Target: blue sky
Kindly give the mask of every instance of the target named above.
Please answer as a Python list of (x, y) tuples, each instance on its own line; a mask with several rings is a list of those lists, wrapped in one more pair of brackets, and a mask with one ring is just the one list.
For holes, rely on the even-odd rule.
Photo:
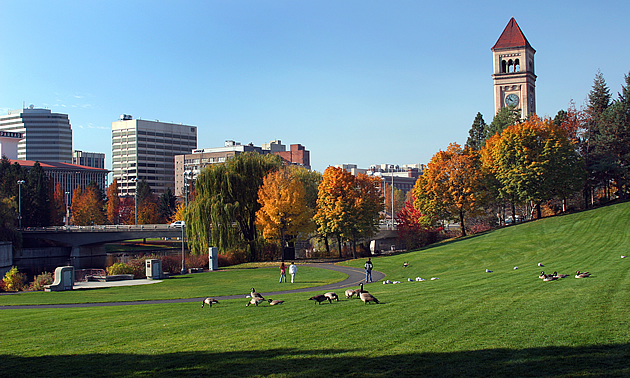
[(464, 144), (477, 111), (490, 123), (494, 113), (491, 49), (512, 16), (536, 51), (537, 107), (539, 115), (553, 116), (573, 99), (578, 106), (584, 103), (599, 68), (615, 97), (630, 69), (630, 46), (628, 35), (630, 1), (531, 1), (527, 2), (467, 1), (259, 1), (47, 1), (1, 0), (3, 17), (0, 28), (4, 48), (0, 58), (0, 115), (29, 104), (69, 114), (73, 130), (73, 149), (106, 153), (106, 166), (111, 167), (111, 123), (124, 113), (139, 118), (198, 126), (198, 147), (221, 147), (226, 139), (259, 145), (279, 138), (285, 145), (300, 143), (310, 150), (312, 167), (320, 172), (330, 165), (347, 163), (360, 165), (428, 163), (432, 155), (452, 142)]

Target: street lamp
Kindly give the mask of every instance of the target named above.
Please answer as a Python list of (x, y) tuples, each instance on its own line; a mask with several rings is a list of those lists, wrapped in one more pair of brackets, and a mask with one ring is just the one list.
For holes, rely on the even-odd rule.
[[(183, 175), (184, 182), (185, 205), (187, 209), (188, 201), (189, 182), (192, 178), (192, 171), (185, 171)], [(181, 274), (185, 274), (186, 270), (185, 265), (185, 226), (186, 228), (185, 222), (182, 222), (182, 267)]]
[(19, 213), (18, 217), (19, 223), (19, 227), (20, 229), (22, 228), (22, 224), (21, 205), (21, 186), (26, 182), (23, 180), (18, 180), (17, 182), (19, 190), (19, 202), (18, 209)]
[(66, 191), (65, 193), (66, 201), (66, 214), (65, 225), (68, 226), (69, 222), (69, 198), (70, 192)]
[(128, 181), (136, 183), (135, 185), (134, 196), (134, 204), (135, 222), (136, 227), (138, 223), (137, 220), (137, 188), (137, 178), (133, 177), (135, 178), (132, 178)]

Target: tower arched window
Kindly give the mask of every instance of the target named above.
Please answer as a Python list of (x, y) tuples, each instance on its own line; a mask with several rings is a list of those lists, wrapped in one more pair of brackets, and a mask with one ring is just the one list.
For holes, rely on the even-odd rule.
[(507, 64), (505, 60), (502, 60), (501, 63), (501, 67), (500, 72), (502, 73), (506, 73), (506, 68)]
[(520, 60), (518, 59), (515, 60), (515, 65), (514, 72), (520, 72)]
[(513, 73), (514, 71), (514, 64), (513, 60), (510, 59), (508, 62), (508, 73)]

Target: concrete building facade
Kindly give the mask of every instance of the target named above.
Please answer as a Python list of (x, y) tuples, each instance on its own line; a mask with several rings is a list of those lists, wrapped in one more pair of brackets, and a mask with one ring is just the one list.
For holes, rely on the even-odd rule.
[(103, 153), (88, 152), (77, 150), (73, 150), (73, 159), (72, 163), (78, 165), (97, 168), (105, 169), (105, 154)]
[(205, 166), (224, 162), (231, 157), (246, 152), (256, 152), (262, 154), (267, 154), (271, 153), (279, 155), (286, 164), (292, 164), (302, 166), (310, 170), (310, 151), (306, 150), (301, 144), (292, 144), (287, 152), (286, 146), (282, 144), (280, 140), (276, 140), (263, 144), (259, 147), (252, 144), (243, 145), (232, 140), (227, 140), (223, 147), (207, 148), (194, 150), (189, 154), (175, 156), (175, 196), (184, 196), (184, 189), (187, 184), (185, 180), (194, 178)]
[(130, 116), (122, 115), (119, 120), (112, 123), (112, 157), (113, 179), (118, 180), (119, 190), (119, 195), (123, 196), (135, 194), (138, 181), (145, 180), (155, 194), (163, 194), (168, 188), (175, 189), (175, 156), (189, 154), (197, 148), (197, 127), (193, 126), (135, 119)]
[[(103, 193), (107, 193), (108, 186), (107, 179), (109, 171), (104, 169), (83, 166), (67, 163), (39, 161), (45, 175), (50, 179), (52, 179), (55, 184), (59, 182), (62, 184), (62, 189), (69, 196), (68, 205), (72, 200), (72, 196), (77, 186), (84, 188), (93, 180), (98, 186)], [(30, 170), (36, 161), (28, 160), (10, 160), (12, 164), (17, 163), (23, 168)]]
[(17, 160), (27, 160), (72, 163), (72, 131), (70, 122), (67, 114), (53, 113), (48, 109), (37, 109), (32, 104), (29, 108), (14, 110), (10, 110), (7, 115), (0, 116), (0, 131), (22, 133), (24, 138), (18, 142), (17, 155)]

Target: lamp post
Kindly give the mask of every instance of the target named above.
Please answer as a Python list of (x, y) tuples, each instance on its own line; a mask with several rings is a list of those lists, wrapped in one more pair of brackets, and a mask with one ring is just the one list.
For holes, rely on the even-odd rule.
[(66, 191), (65, 193), (66, 203), (66, 214), (65, 225), (68, 226), (69, 222), (69, 198), (70, 192)]
[[(185, 171), (183, 175), (185, 200), (186, 209), (188, 204), (188, 189), (189, 181), (192, 177), (192, 171)], [(186, 270), (185, 265), (185, 226), (186, 228), (185, 222), (182, 222), (182, 267), (181, 274), (185, 274)]]
[(19, 227), (20, 229), (22, 228), (22, 224), (21, 205), (21, 186), (26, 182), (23, 180), (18, 180), (17, 182), (19, 190), (19, 198), (18, 209), (19, 213), (18, 217), (19, 223)]
[(135, 222), (136, 227), (138, 223), (137, 220), (137, 188), (137, 178), (133, 177), (135, 178), (132, 178), (128, 181), (136, 183), (135, 185), (134, 196), (134, 206)]

